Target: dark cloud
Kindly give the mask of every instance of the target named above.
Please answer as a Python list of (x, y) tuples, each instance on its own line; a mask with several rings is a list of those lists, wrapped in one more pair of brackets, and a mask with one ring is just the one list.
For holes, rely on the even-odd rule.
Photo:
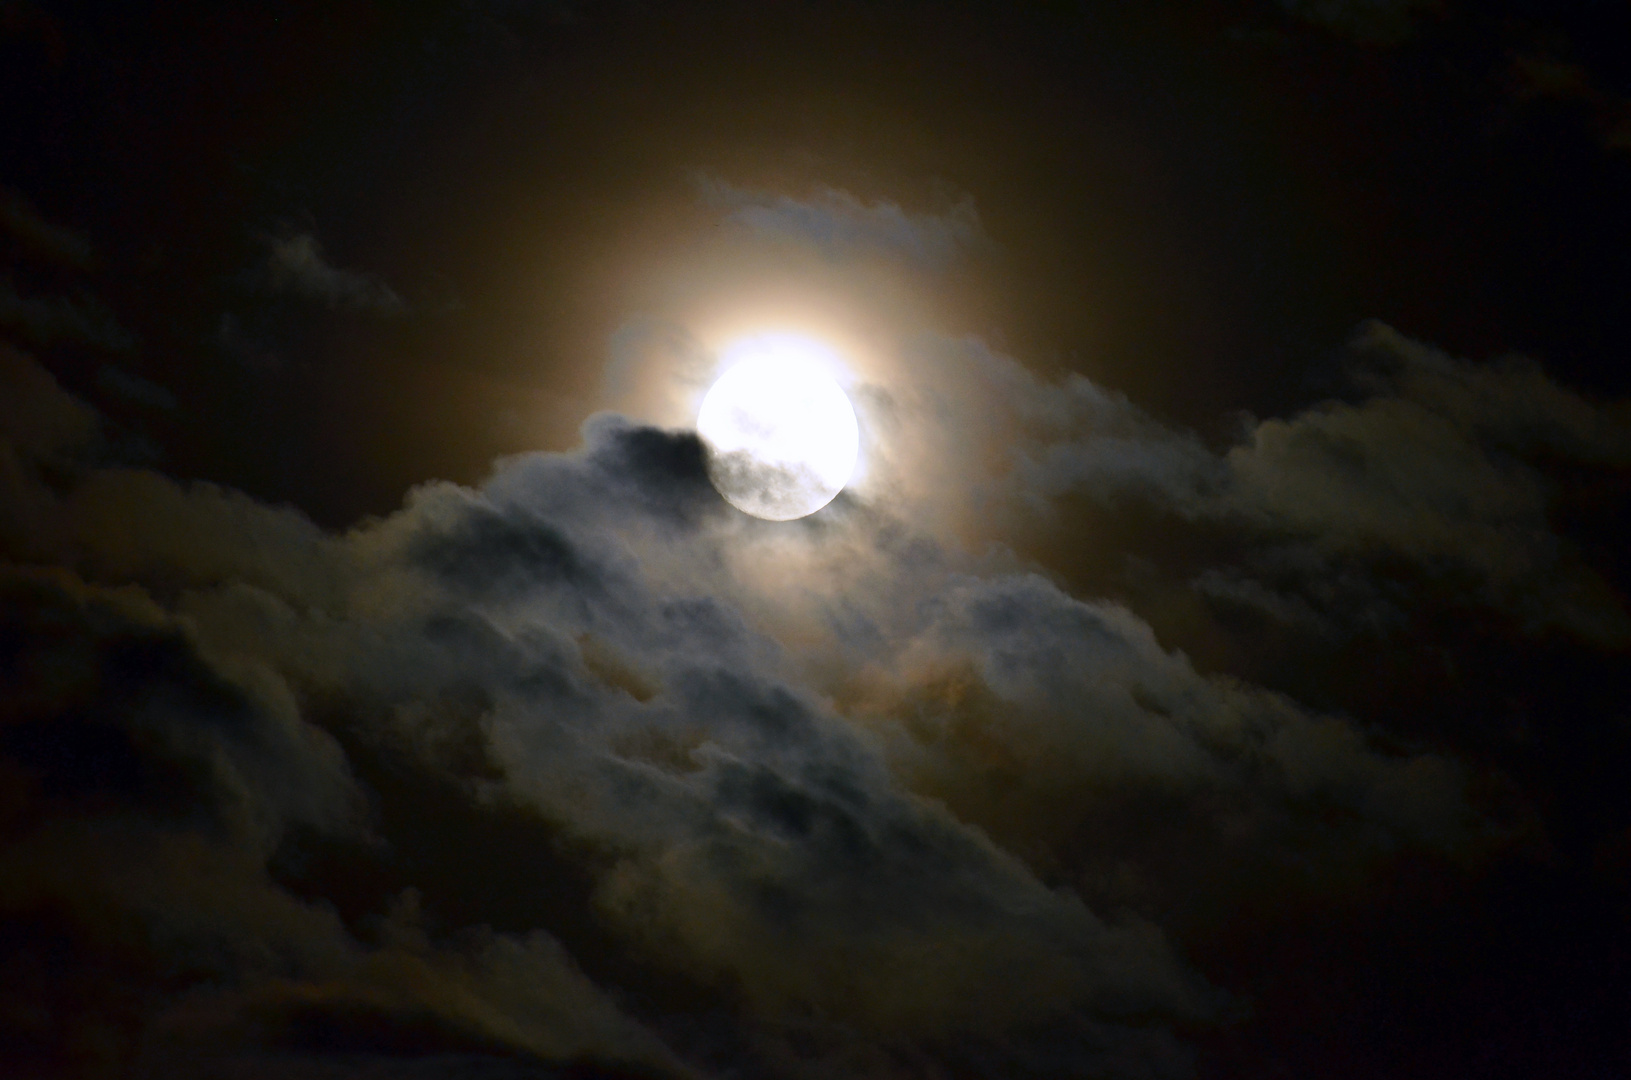
[[(473, 929), (456, 943), (432, 944), (421, 928), (413, 894), (405, 894), (369, 943), (358, 939), (327, 907), (299, 899), (272, 880), (267, 861), (293, 834), (373, 848), (367, 801), (334, 737), (305, 718), (302, 694), (263, 653), (242, 651), (183, 611), (206, 602), (201, 596), (172, 609), (156, 601), (150, 583), (168, 576), (144, 561), (149, 586), (90, 584), (69, 570), (7, 566), (0, 578), (4, 599), (0, 749), (7, 777), (0, 905), (8, 931), (47, 943), (58, 934), (57, 964), (81, 965), (74, 996), (6, 1017), (8, 1056), (31, 1075), (95, 1065), (171, 1075), (213, 1075), (241, 1055), (262, 1059), (268, 1049), (320, 1055), (472, 1053), (482, 1059), (643, 1061), (669, 1076), (679, 1068), (661, 1044), (595, 989), (547, 932), (505, 936)], [(9, 954), (8, 995), (50, 993), (49, 970), (32, 968), (26, 952)], [(127, 1016), (101, 1015), (100, 994), (133, 1000)], [(13, 448), (26, 469), (51, 442), (37, 439)], [(43, 382), (33, 406), (48, 406), (56, 395)]]
[[(1288, 615), (1311, 603), (1316, 611), (1369, 621), (1396, 598), (1357, 586), (1350, 570), (1391, 561), (1411, 568), (1417, 588), (1444, 588), (1513, 616), (1536, 632), (1559, 628), (1608, 648), (1631, 641), (1631, 622), (1618, 595), (1553, 526), (1557, 469), (1631, 467), (1631, 414), (1624, 403), (1597, 404), (1555, 384), (1535, 363), (1517, 357), (1479, 365), (1449, 357), (1379, 324), (1370, 324), (1353, 340), (1351, 377), (1356, 400), (1319, 404), (1287, 419), (1251, 420), (1242, 443), (1216, 455), (1191, 434), (1157, 424), (1136, 409), (1078, 378), (1056, 391), (1037, 386), (1022, 389), (1055, 411), (1020, 421), (1029, 438), (1016, 467), (1030, 490), (1052, 498), (1072, 491), (1104, 500), (1143, 499), (1187, 519), (1219, 522), (1258, 538), (1264, 547), (1251, 566), (1208, 576), (1202, 586)], [(1301, 598), (1276, 597), (1279, 582)], [(1246, 587), (1242, 574), (1256, 576), (1259, 585)]]
[[(1240, 879), (1271, 871), (1305, 889), (1351, 879), (1401, 847), (1471, 858), (1493, 837), (1466, 799), (1460, 767), (1435, 755), (1382, 752), (1352, 725), (1254, 688), (1200, 675), (1127, 609), (1072, 599), (1038, 577), (986, 571), (861, 503), (812, 533), (775, 533), (727, 509), (708, 486), (697, 439), (600, 416), (586, 425), (582, 450), (505, 460), (479, 490), (444, 483), (419, 488), (400, 512), (337, 535), (228, 491), (62, 459), (95, 419), (19, 357), (10, 378), (41, 423), (13, 438), (8, 553), (34, 567), (10, 571), (15, 718), (3, 750), (32, 793), (13, 817), (11, 909), (19, 918), (77, 887), (69, 936), (95, 956), (108, 916), (159, 943), (136, 950), (135, 968), (185, 960), (189, 975), (130, 1022), (143, 1062), (258, 1061), (271, 1048), (312, 1070), (363, 1057), (627, 1061), (681, 1071), (676, 1054), (719, 1055), (776, 1075), (889, 1061), (898, 1046), (989, 1075), (1053, 1068), (1120, 1076), (1183, 1076), (1191, 1061), (1176, 1030), (1221, 1021), (1235, 1006), (1185, 963), (1160, 924), (1194, 918), (1185, 897), (1200, 888), (1214, 907), (1246, 902)], [(579, 908), (522, 907), (505, 928), (441, 927), (394, 885), (346, 917), (304, 898), (298, 849), (336, 845), (386, 874), (408, 842), (378, 794), (406, 777), (457, 800), (479, 830), (512, 813), (532, 819), (586, 881)], [(641, 1025), (638, 986), (675, 978), (740, 1011), (728, 1039)], [(433, 849), (386, 876), (482, 911), (496, 903)]]
[(1118, 605), (1074, 601), (1037, 577), (963, 581), (939, 598), (935, 619), (885, 674), (875, 667), (857, 687), (856, 712), (888, 736), (897, 768), (916, 790), (941, 799), (1051, 877), (1062, 878), (1100, 902), (1149, 912), (1174, 925), (1254, 902), (1250, 894), (1272, 880), (1293, 894), (1350, 880), (1403, 846), (1472, 857), (1497, 836), (1468, 809), (1464, 769), (1431, 753), (1398, 758), (1376, 752), (1353, 725), (1313, 714), (1280, 695), (1197, 673), (1186, 658), (1161, 648), (1147, 625)]
[(63, 392), (54, 378), (29, 356), (0, 344), (0, 383), (6, 391), (0, 398), (0, 420), (7, 435), (4, 447), (9, 492), (8, 511), (18, 506), (18, 500), (29, 481), (24, 470), (34, 463), (62, 463), (92, 439), (99, 421), (93, 409)]
[[(492, 3), (167, 6), (164, 19), (0, 3), (0, 130), (0, 985), (0, 1073), (25, 1077), (762, 1077), (795, 1080), (1623, 1075), (1626, 1071), (1628, 669), (1624, 206), (1620, 14), (1601, 5), (1303, 0), (1246, 4)], [(841, 354), (864, 445), (852, 484), (814, 516), (771, 524), (722, 500), (689, 422), (733, 335), (776, 328), (820, 337)], [(344, 231), (261, 231), (294, 206)]]
[(5, 746), (47, 799), (77, 796), (150, 810), (156, 807), (205, 809), (230, 838), (271, 845), (290, 824), (340, 831), (356, 827), (355, 798), (340, 750), (327, 735), (301, 720), (293, 693), (274, 672), (253, 666), (213, 665), (202, 658), (183, 626), (137, 590), (99, 590), (68, 575), (16, 569), (6, 573), (9, 704)]
[[(0, 235), (10, 241), (0, 255), (5, 263), (0, 279), (0, 328), (21, 342), (37, 348), (49, 349), (60, 345), (87, 346), (116, 351), (130, 351), (136, 344), (136, 338), (101, 300), (81, 286), (71, 296), (62, 294), (63, 277), (95, 268), (97, 259), (88, 238), (45, 219), (18, 193), (0, 187)], [(43, 285), (36, 287), (32, 283), (45, 270)], [(22, 276), (19, 287), (17, 270), (36, 271)]]
[(13, 191), (0, 188), (0, 229), (28, 255), (74, 268), (85, 269), (93, 266), (94, 252), (88, 237), (43, 218), (24, 197)]
[(299, 233), (288, 237), (269, 241), (270, 252), (267, 265), (269, 283), (273, 289), (291, 292), (320, 302), (333, 309), (365, 312), (388, 317), (402, 315), (407, 311), (407, 304), (383, 279), (373, 274), (336, 267), (328, 262), (317, 239), (311, 233)]
[(178, 409), (179, 405), (173, 393), (159, 384), (106, 364), (98, 372), (97, 383), (100, 388), (139, 404), (171, 412)]
[(0, 281), (0, 326), (16, 332), (25, 341), (35, 346), (48, 347), (62, 343), (87, 344), (113, 350), (128, 350), (135, 345), (134, 336), (122, 326), (108, 309), (92, 297), (32, 296), (19, 293), (10, 282)]

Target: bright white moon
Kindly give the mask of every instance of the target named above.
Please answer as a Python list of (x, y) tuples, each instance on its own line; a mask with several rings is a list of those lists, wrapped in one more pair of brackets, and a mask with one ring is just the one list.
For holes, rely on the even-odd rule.
[(697, 431), (709, 449), (709, 479), (729, 503), (750, 515), (777, 522), (809, 515), (830, 502), (849, 480), (859, 457), (859, 432), (854, 408), (829, 371), (838, 364), (835, 353), (816, 342), (790, 335), (766, 335), (742, 341), (724, 353), (728, 368), (704, 397), (697, 419)]

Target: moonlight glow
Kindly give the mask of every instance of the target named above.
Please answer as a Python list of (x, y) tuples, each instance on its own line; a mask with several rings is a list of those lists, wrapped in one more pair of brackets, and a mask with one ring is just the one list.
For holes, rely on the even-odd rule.
[(725, 352), (726, 371), (705, 396), (697, 418), (697, 431), (709, 448), (709, 477), (726, 500), (742, 511), (764, 519), (784, 521), (809, 515), (829, 503), (850, 479), (858, 458), (860, 432), (851, 402), (829, 372), (838, 364), (834, 353), (819, 343), (791, 335), (766, 335), (742, 341)]

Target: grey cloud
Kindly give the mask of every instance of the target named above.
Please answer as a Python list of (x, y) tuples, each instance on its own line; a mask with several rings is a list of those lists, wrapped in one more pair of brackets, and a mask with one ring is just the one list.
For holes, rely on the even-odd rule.
[(1229, 894), (1251, 881), (1281, 880), (1286, 888), (1319, 890), (1327, 876), (1340, 880), (1406, 846), (1472, 856), (1494, 838), (1466, 803), (1460, 767), (1434, 755), (1392, 756), (1371, 748), (1364, 734), (1343, 721), (1310, 713), (1287, 698), (1226, 679), (1203, 677), (1182, 655), (1161, 649), (1149, 627), (1121, 606), (1071, 599), (1040, 578), (1009, 577), (952, 582), (936, 600), (932, 618), (898, 655), (873, 669), (853, 692), (853, 714), (885, 735), (898, 768), (914, 789), (939, 799), (1048, 873), (1070, 875), (1088, 896), (1182, 920), (1200, 915), (1191, 898), (1214, 911), (1240, 901)]
[[(159, 1020), (160, 1033), (144, 1064), (176, 1070), (168, 1075), (218, 1075), (222, 1066), (252, 1071), (269, 1043), (279, 1059), (357, 1068), (371, 1058), (383, 1064), (418, 1057), (433, 1075), (467, 1075), (509, 1064), (521, 1074), (554, 1075), (541, 1064), (592, 1061), (623, 1064), (651, 1077), (692, 1075), (651, 1032), (622, 1013), (581, 971), (557, 941), (541, 931), (519, 936), (477, 929), (447, 943), (432, 943), (421, 922), (417, 894), (410, 890), (398, 897), (380, 930), (378, 946), (365, 947), (331, 924), (305, 927), (307, 933), (329, 937), (329, 955), (298, 978), (253, 983), (198, 1005), (184, 1006)], [(224, 1046), (226, 1062), (198, 1062), (199, 1053), (220, 1055)]]
[[(545, 932), (507, 935), (476, 928), (453, 940), (432, 941), (419, 922), (411, 892), (399, 898), (370, 942), (357, 938), (325, 904), (305, 902), (279, 887), (257, 860), (196, 834), (114, 820), (84, 823), (67, 820), (37, 831), (0, 854), (0, 907), (13, 927), (28, 926), (46, 904), (62, 910), (82, 937), (77, 948), (96, 947), (119, 960), (59, 956), (58, 963), (89, 962), (89, 969), (75, 972), (88, 1017), (57, 1004), (49, 1037), (67, 1042), (18, 1041), (10, 1063), (24, 1070), (71, 1059), (88, 1032), (101, 1043), (105, 1063), (123, 1074), (176, 1076), (301, 1075), (296, 1065), (352, 1073), (371, 1062), (383, 1066), (416, 1060), (433, 1075), (462, 1075), (507, 1063), (544, 1072), (544, 1063), (620, 1063), (650, 1077), (692, 1075), (649, 1030), (623, 1013)], [(63, 933), (61, 923), (30, 927), (44, 937)], [(42, 987), (12, 984), (11, 992), (38, 992)], [(435, 1071), (452, 1061), (464, 1067)]]
[(525, 505), (565, 528), (587, 523), (594, 528), (643, 521), (679, 526), (696, 523), (722, 507), (707, 478), (705, 451), (694, 433), (664, 431), (641, 427), (613, 414), (595, 414), (584, 423), (585, 453), (579, 457), (521, 456), (505, 463), (483, 488), (489, 497), (509, 505)]
[[(560, 637), (508, 645), (524, 670), (529, 648), (553, 673), (515, 677), (489, 729), (510, 774), (570, 829), (615, 848), (635, 845), (603, 890), (602, 901), (658, 952), (744, 982), (763, 1004), (865, 1008), (868, 997), (834, 1005), (801, 948), (817, 941), (847, 957), (846, 970), (898, 967), (887, 940), (853, 953), (842, 931), (864, 911), (874, 932), (891, 925), (887, 906), (873, 900), (850, 910), (887, 866), (903, 871), (913, 861), (879, 844), (892, 833), (919, 849), (925, 844), (923, 812), (901, 798), (841, 723), (798, 693), (778, 689), (776, 649), (751, 649), (752, 633), (735, 617), (667, 637), (648, 628), (666, 625), (673, 602), (645, 598), (627, 580), (575, 617), (641, 657), (658, 692), (645, 701), (596, 689), (588, 670), (562, 675), (573, 653)], [(993, 588), (959, 640), (996, 658), (989, 681), (1022, 658), (1048, 657), (1052, 666), (1028, 690), (1008, 675), (1011, 751), (1027, 755), (1038, 777), (1064, 776), (1061, 760), (1132, 786), (1152, 786), (1183, 802), (1199, 791), (1236, 791), (1246, 813), (1269, 819), (1254, 840), (1270, 859), (1283, 834), (1322, 819), (1326, 802), (1345, 808), (1357, 832), (1337, 842), (1380, 854), (1399, 842), (1455, 847), (1470, 839), (1455, 768), (1428, 758), (1393, 760), (1377, 754), (1339, 721), (1306, 715), (1281, 699), (1211, 684), (1155, 645), (1147, 626), (1121, 611), (1086, 638), (1048, 629), (1051, 618), (1078, 625), (1082, 611), (1034, 581)], [(499, 474), (487, 492), (529, 493), (528, 515), (541, 505), (576, 506), (539, 482), (548, 475), (563, 493), (582, 483), (583, 462), (598, 457), (593, 448), (580, 459), (523, 458), (511, 465), (528, 483)], [(958, 651), (932, 628), (893, 625), (881, 637), (913, 659)], [(945, 888), (930, 878), (889, 894), (916, 897), (907, 913), (918, 917)], [(1013, 722), (1050, 712), (1081, 716), (1073, 737), (1067, 716), (1043, 737)], [(931, 981), (980, 986), (997, 959), (974, 957), (972, 968)], [(981, 909), (961, 885), (944, 899), (972, 917)], [(949, 862), (965, 877), (981, 863), (965, 838), (965, 856)], [(668, 546), (719, 539), (705, 531), (666, 536)], [(894, 1009), (936, 1009), (897, 988)], [(886, 596), (879, 602), (899, 610), (912, 608), (908, 596)], [(732, 675), (697, 669), (729, 656)], [(1000, 637), (1017, 629), (1034, 636), (999, 648)], [(737, 867), (754, 867), (753, 887), (735, 877)], [(910, 773), (916, 766), (908, 753), (891, 763)], [(586, 772), (580, 756), (586, 746), (598, 748)], [(1100, 682), (1073, 674), (1097, 664)], [(1193, 723), (1171, 720), (1180, 702)], [(885, 827), (901, 813), (918, 824)], [(599, 500), (600, 519), (620, 501)], [(1085, 735), (1088, 749), (1061, 752)], [(910, 942), (914, 922), (895, 927)], [(1011, 947), (1031, 952), (1023, 935)]]
[[(586, 423), (580, 451), (509, 458), (480, 488), (426, 484), (396, 513), (338, 535), (229, 491), (132, 470), (79, 469), (46, 485), (39, 464), (95, 423), (20, 357), (12, 381), (38, 397), (42, 424), (11, 448), (12, 490), (29, 523), (0, 535), (8, 555), (92, 613), (56, 622), (66, 654), (134, 633), (98, 611), (139, 609), (176, 664), (140, 666), (158, 685), (216, 687), (157, 694), (182, 714), (138, 760), (195, 762), (231, 830), (261, 839), (229, 848), (151, 809), (142, 890), (103, 874), (114, 907), (166, 932), (226, 989), (165, 1008), (175, 1061), (201, 1047), (287, 1045), (312, 1021), (363, 1031), (430, 1016), (437, 1048), (476, 1058), (502, 1047), (540, 1061), (636, 1059), (677, 1070), (666, 1046), (752, 1072), (794, 1076), (830, 1062), (872, 1062), (906, 1041), (927, 1061), (973, 1063), (993, 1077), (1040, 1062), (1128, 1077), (1184, 1076), (1190, 1061), (1176, 1030), (1224, 1018), (1232, 1004), (1183, 962), (1163, 926), (1187, 916), (1183, 888), (1203, 888), (1227, 908), (1245, 876), (1266, 867), (1301, 881), (1358, 872), (1401, 846), (1460, 853), (1480, 841), (1455, 765), (1434, 757), (1383, 753), (1351, 726), (1262, 691), (1199, 675), (1127, 610), (1070, 598), (1042, 580), (968, 560), (864, 500), (796, 528), (774, 529), (729, 511), (708, 486), (697, 440), (602, 415)], [(308, 832), (414, 874), (475, 912), (505, 910), (511, 930), (450, 940), (399, 914), (377, 945), (276, 882), (264, 853), (283, 834), (297, 850)], [(500, 820), (531, 823), (506, 862), (552, 860), (584, 881), (577, 907), (530, 892), (525, 916), (447, 862)], [(725, 1006), (728, 1053), (669, 1027), (656, 1037), (612, 1003), (632, 967)], [(385, 810), (355, 815), (366, 775), (410, 804), (436, 794), (469, 832), (415, 857)], [(1063, 401), (1020, 401), (1027, 423), (1065, 433), (1084, 415), (1137, 435), (1153, 424), (1084, 382)], [(64, 883), (101, 857), (101, 841), (75, 839)], [(1022, 372), (977, 355), (970, 362), (989, 380), (1022, 380)], [(1117, 818), (1128, 804), (1167, 807), (1146, 826)], [(1112, 884), (1132, 875), (1148, 884), (1136, 897)]]
[(597, 568), (560, 532), (541, 520), (515, 520), (494, 508), (472, 502), (461, 520), (450, 522), (448, 531), (428, 533), (416, 538), (412, 558), (458, 588), (475, 595), (554, 585), (587, 588), (598, 586)]
[[(67, 574), (7, 568), (0, 577), (6, 598), (8, 640), (25, 643), (7, 658), (17, 671), (3, 739), (14, 756), (36, 772), (45, 791), (93, 791), (163, 810), (179, 805), (212, 806), (216, 822), (247, 843), (271, 844), (293, 823), (342, 833), (360, 827), (356, 797), (339, 748), (327, 734), (303, 720), (287, 683), (263, 664), (206, 661), (185, 627), (138, 590), (109, 591), (86, 585)], [(73, 673), (60, 683), (33, 674), (55, 670)]]
[[(85, 485), (130, 486), (118, 501), (128, 508), (154, 498), (174, 511), (196, 496), (191, 525), (215, 537), (216, 553), (197, 564), (166, 531), (120, 535), (117, 518), (98, 523), (82, 504), (36, 490), (30, 508), (57, 527), (3, 538), (7, 557), (37, 563), (53, 539), (64, 545), (47, 564), (75, 550), (110, 584), (89, 583), (62, 565), (0, 566), (0, 671), (6, 707), (0, 713), (0, 760), (9, 793), (0, 811), (7, 839), (0, 849), (0, 918), (42, 939), (69, 933), (68, 960), (85, 952), (84, 1016), (65, 1006), (52, 1013), (50, 1027), (16, 1042), (18, 1067), (31, 1067), (32, 1054), (73, 1054), (73, 1039), (97, 1038), (119, 1070), (182, 1076), (248, 1071), (287, 1051), (298, 1057), (310, 1026), (367, 1047), (399, 1030), (412, 1046), (472, 1053), (472, 1066), (522, 1055), (536, 1060), (632, 1062), (663, 1076), (687, 1073), (654, 1035), (620, 1012), (544, 930), (509, 936), (473, 928), (457, 941), (432, 941), (409, 910), (393, 913), (375, 945), (360, 939), (327, 908), (297, 898), (274, 881), (267, 862), (295, 835), (372, 850), (381, 844), (341, 743), (305, 715), (317, 679), (289, 680), (302, 666), (266, 647), (280, 638), (269, 626), (236, 638), (209, 618), (213, 596), (262, 604), (297, 648), (318, 642), (333, 621), (310, 604), (334, 601), (311, 564), (342, 561), (320, 543), (309, 560), (240, 581), (218, 553), (238, 544), (244, 564), (279, 563), (280, 531), (294, 515), (271, 510), (257, 522), (211, 492), (142, 484), (143, 473), (81, 473)], [(28, 395), (14, 404), (35, 426), (6, 426), (16, 487), (41, 484), (32, 470), (95, 428), (48, 377), (17, 357), (6, 382)], [(28, 971), (8, 967), (8, 993), (38, 993)], [(99, 995), (143, 1004), (102, 1015)], [(366, 629), (359, 651), (379, 655)], [(282, 602), (248, 579), (278, 590)]]
[(1403, 605), (1409, 603), (1401, 588), (1350, 567), (1335, 567), (1302, 549), (1270, 549), (1255, 555), (1242, 568), (1208, 569), (1195, 576), (1191, 584), (1198, 593), (1223, 605), (1258, 611), (1282, 625), (1332, 644), (1348, 638), (1355, 628), (1380, 636), (1405, 624)]
[(398, 316), (408, 311), (406, 303), (384, 280), (374, 274), (335, 267), (327, 261), (316, 238), (309, 233), (300, 233), (286, 238), (271, 240), (267, 267), (271, 286), (275, 289), (292, 292), (321, 302), (330, 308), (364, 312), (385, 316)]
[(821, 186), (807, 199), (738, 187), (714, 178), (702, 177), (696, 183), (705, 202), (722, 210), (728, 219), (764, 237), (805, 242), (830, 255), (872, 251), (882, 252), (928, 269), (939, 269), (978, 243), (983, 235), (973, 200), (966, 196), (944, 213), (911, 213), (892, 201), (866, 202), (843, 190)]
[[(933, 1032), (983, 1022), (959, 1003), (1001, 974), (1024, 967), (1055, 972), (1030, 1011), (1061, 1008), (1084, 994), (1111, 1002), (1130, 995), (1140, 1007), (1203, 1014), (1206, 1000), (1149, 935), (1105, 927), (1082, 907), (1054, 898), (1011, 860), (895, 789), (887, 771), (837, 716), (779, 677), (778, 651), (714, 599), (671, 594), (676, 584), (641, 580), (631, 559), (617, 559), (618, 537), (602, 534), (597, 558), (624, 568), (576, 588), (575, 605), (547, 607), (550, 628), (515, 632), (478, 651), (498, 667), (482, 682), (502, 688), (489, 727), (498, 758), (519, 791), (574, 834), (624, 853), (601, 888), (602, 909), (657, 955), (711, 977), (728, 976), (769, 1017), (813, 1008), (863, 1025)], [(550, 539), (551, 567), (559, 565), (560, 535), (583, 527), (563, 515), (542, 532), (539, 514), (576, 504), (570, 495), (605, 453), (592, 446), (580, 459), (522, 458), (487, 486), (517, 524)], [(589, 630), (633, 653), (650, 671), (656, 694), (643, 702), (597, 680), (570, 641)], [(431, 527), (444, 536), (447, 515), (460, 505), (487, 519), (494, 503), (458, 500), (429, 509), (422, 503), (390, 528)], [(509, 589), (483, 601), (497, 625), (509, 625), (538, 600)], [(910, 959), (939, 941), (932, 972)], [(614, 491), (600, 490), (599, 516), (621, 505)], [(1121, 973), (1107, 984), (1090, 976), (1103, 968)], [(591, 428), (590, 437), (620, 434), (603, 423)], [(1018, 907), (1038, 912), (1026, 921), (1005, 914)], [(522, 506), (510, 501), (523, 490), (533, 496)], [(472, 624), (458, 634), (488, 632)]]
[(1139, 493), (1162, 498), (1217, 489), (1226, 472), (1196, 436), (1168, 429), (1122, 396), (1074, 373), (1052, 383), (974, 337), (950, 339), (926, 334), (904, 347), (900, 372), (889, 375), (883, 386), (896, 416), (889, 417), (893, 438), (876, 453), (880, 471), (896, 478), (913, 495), (938, 505), (970, 500), (982, 514), (999, 511), (1016, 496), (1012, 479), (1019, 477), (1017, 496), (1039, 510), (1065, 491), (1084, 490), (1106, 499)]
[[(1279, 560), (1281, 569), (1306, 568), (1302, 594), (1310, 600), (1319, 580), (1375, 559), (1400, 559), (1447, 586), (1461, 587), (1471, 599), (1512, 614), (1537, 631), (1559, 628), (1610, 647), (1631, 640), (1631, 620), (1607, 584), (1583, 562), (1551, 525), (1552, 487), (1542, 467), (1548, 461), (1620, 468), (1631, 465), (1631, 412), (1624, 403), (1597, 405), (1553, 383), (1535, 363), (1516, 358), (1480, 365), (1452, 358), (1374, 323), (1355, 337), (1353, 375), (1362, 400), (1319, 404), (1289, 418), (1255, 421), (1242, 442), (1219, 457), (1192, 436), (1152, 422), (1122, 402), (1107, 421), (1086, 410), (1065, 429), (1038, 429), (1022, 471), (1029, 490), (1048, 496), (1075, 490), (1106, 500), (1137, 495), (1189, 519), (1222, 522), (1302, 555)], [(1077, 397), (1069, 386), (1048, 391), (1062, 402)]]
[(1538, 628), (1559, 627), (1606, 645), (1631, 640), (1631, 622), (1608, 585), (1576, 557), (1550, 524), (1551, 486), (1540, 466), (1545, 458), (1619, 467), (1631, 464), (1631, 417), (1623, 405), (1597, 406), (1557, 386), (1533, 363), (1515, 359), (1483, 366), (1457, 361), (1379, 326), (1369, 326), (1355, 345), (1380, 360), (1381, 368), (1361, 377), (1371, 396), (1357, 405), (1330, 403), (1285, 421), (1265, 421), (1227, 457), (1233, 482), (1224, 511), (1278, 532), (1301, 537), (1324, 557), (1338, 559), (1386, 552), (1429, 568), (1448, 565), (1473, 578), (1475, 595)]
[[(1086, 1003), (1108, 1019), (1138, 1011), (1203, 1017), (1211, 1010), (1205, 992), (1168, 957), (1158, 936), (1103, 924), (1074, 900), (1049, 894), (1019, 866), (950, 819), (901, 795), (881, 766), (843, 726), (798, 692), (734, 674), (681, 671), (670, 676), (670, 692), (637, 711), (625, 705), (621, 722), (691, 733), (699, 743), (678, 773), (607, 759), (583, 784), (551, 784), (534, 797), (555, 800), (563, 790), (576, 792), (573, 826), (628, 851), (602, 886), (601, 905), (660, 953), (737, 981), (758, 1010), (774, 1018), (814, 1010), (876, 1031), (935, 1035), (956, 1028), (1009, 1025)], [(531, 767), (511, 769), (521, 778), (546, 776), (544, 759), (560, 757), (553, 740), (539, 740), (517, 714), (514, 750)], [(984, 1000), (991, 986), (1009, 986), (1019, 971), (1029, 971), (1031, 993), (1012, 988), (1008, 1001)]]

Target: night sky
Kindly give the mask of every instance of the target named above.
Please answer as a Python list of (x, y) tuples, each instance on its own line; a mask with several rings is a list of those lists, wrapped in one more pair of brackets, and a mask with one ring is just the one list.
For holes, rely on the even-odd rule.
[[(942, 1080), (1420, 1080), (1631, 1076), (1631, 64), (1631, 6), (1620, 0), (1138, 0), (781, 2), (0, 3), (0, 1077)], [(765, 522), (722, 500), (693, 421), (731, 343), (767, 331), (803, 335), (836, 350), (860, 425), (861, 463), (844, 492), (809, 517)]]

